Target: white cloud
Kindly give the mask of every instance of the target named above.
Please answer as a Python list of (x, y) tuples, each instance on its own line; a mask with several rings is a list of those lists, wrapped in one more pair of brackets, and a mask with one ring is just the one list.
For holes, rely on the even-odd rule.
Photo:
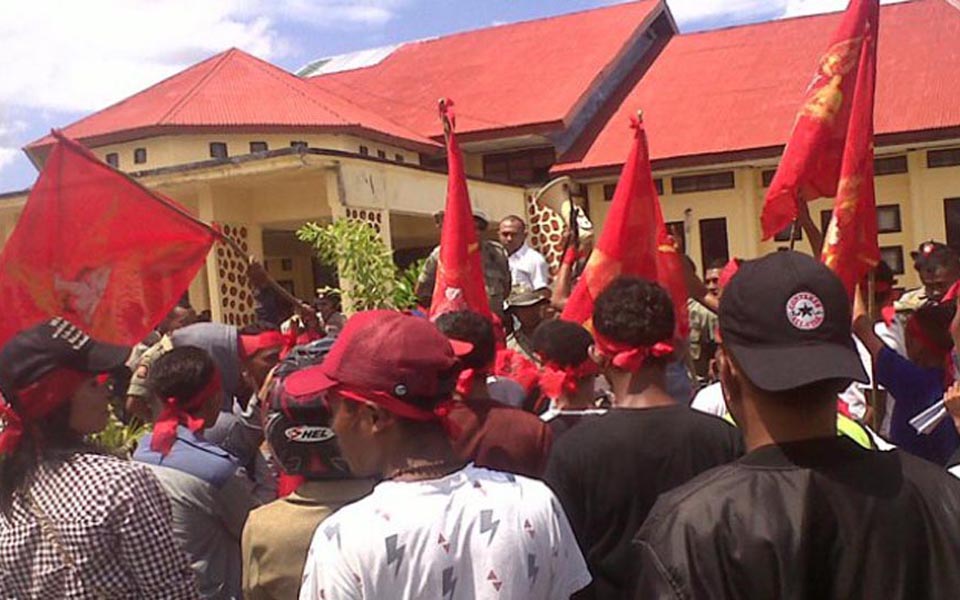
[[(761, 19), (794, 17), (842, 10), (847, 7), (849, 0), (666, 0), (681, 30), (686, 30), (686, 24), (699, 25), (709, 23), (721, 26), (731, 23), (749, 22)], [(901, 2), (906, 0), (881, 0), (882, 4)]]
[(667, 0), (668, 5), (679, 26), (683, 29), (685, 24), (712, 21), (722, 22), (735, 19), (739, 20), (756, 15), (781, 14), (788, 0)]
[(54, 0), (33, 0), (26, 2), (0, 2), (0, 35), (5, 50), (0, 58), (0, 104), (58, 111), (88, 111), (102, 108), (233, 45), (269, 61), (285, 55), (291, 48), (291, 42), (283, 37), (281, 23), (296, 23), (299, 27), (313, 29), (381, 27), (391, 19), (396, 8), (405, 0), (214, 0), (85, 0), (81, 2), (61, 2)]
[(20, 150), (15, 147), (4, 147), (0, 146), (0, 170), (2, 170), (9, 165), (19, 156)]
[(22, 120), (9, 118), (3, 111), (0, 111), (0, 171), (11, 164), (17, 157), (19, 153), (16, 141), (18, 135), (27, 129), (27, 123)]
[[(848, 0), (788, 0), (785, 12), (783, 17), (792, 17), (844, 10), (848, 5)], [(906, 0), (881, 0), (881, 4), (890, 4), (904, 1)]]

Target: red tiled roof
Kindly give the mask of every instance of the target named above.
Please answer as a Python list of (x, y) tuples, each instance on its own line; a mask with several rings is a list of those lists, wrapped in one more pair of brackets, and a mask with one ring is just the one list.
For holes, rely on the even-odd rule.
[[(64, 133), (76, 139), (92, 141), (134, 135), (138, 132), (197, 127), (328, 128), (340, 130), (365, 130), (390, 138), (414, 143), (417, 147), (436, 146), (435, 142), (381, 116), (364, 109), (334, 93), (315, 88), (296, 76), (237, 49), (231, 49), (201, 62), (116, 104), (84, 118), (64, 128)], [(47, 136), (26, 146), (30, 150), (52, 143), (52, 138)]]
[[(619, 167), (625, 159), (631, 138), (628, 128), (628, 116), (642, 108), (653, 161), (778, 147), (786, 143), (805, 89), (841, 15), (836, 13), (674, 36), (593, 140), (584, 140), (578, 153), (572, 152), (552, 169), (559, 173)], [(877, 103), (875, 122), (877, 135), (960, 127), (960, 11), (943, 0), (917, 0), (882, 7), (879, 39)]]
[(638, 29), (642, 31), (649, 20), (659, 14), (662, 7), (660, 0), (642, 0), (567, 15), (493, 27), (405, 44), (375, 66), (313, 77), (307, 80), (316, 88), (336, 92), (369, 109), (428, 136), (443, 135), (436, 108), (437, 99), (446, 95), (456, 102), (458, 133), (464, 138), (476, 132), (542, 125), (559, 127), (615, 59)]

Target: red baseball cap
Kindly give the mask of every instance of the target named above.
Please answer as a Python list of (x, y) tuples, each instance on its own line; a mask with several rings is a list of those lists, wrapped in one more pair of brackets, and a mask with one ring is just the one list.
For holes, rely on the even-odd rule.
[(386, 393), (402, 401), (412, 398), (430, 398), (447, 396), (454, 391), (459, 372), (457, 368), (458, 358), (472, 351), (472, 344), (448, 339), (429, 321), (395, 311), (375, 310), (358, 313), (350, 318), (322, 364), (293, 373), (286, 378), (284, 385), (288, 393), (298, 395), (317, 393), (338, 386)]

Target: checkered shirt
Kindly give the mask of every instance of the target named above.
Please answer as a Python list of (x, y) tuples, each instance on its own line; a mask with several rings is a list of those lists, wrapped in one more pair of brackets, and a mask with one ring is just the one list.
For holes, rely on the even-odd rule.
[(172, 532), (170, 503), (155, 477), (144, 467), (114, 457), (89, 454), (79, 454), (55, 468), (39, 467), (26, 495), (17, 495), (9, 518), (0, 515), (0, 598), (154, 598), (175, 599), (198, 598), (198, 593), (188, 561), (177, 545)]

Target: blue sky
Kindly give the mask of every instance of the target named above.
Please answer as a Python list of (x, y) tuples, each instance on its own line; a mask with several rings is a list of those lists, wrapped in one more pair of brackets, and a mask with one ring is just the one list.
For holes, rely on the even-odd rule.
[[(103, 0), (63, 3), (56, 0), (32, 0), (28, 2), (0, 2), (0, 36), (5, 42), (0, 64), (0, 192), (30, 187), (38, 173), (18, 148), (50, 131), (117, 101), (222, 50), (235, 46), (292, 71), (313, 59), (373, 47), (505, 23), (589, 9), (616, 2), (604, 0)], [(847, 0), (667, 0), (682, 31), (692, 31), (844, 8)]]

